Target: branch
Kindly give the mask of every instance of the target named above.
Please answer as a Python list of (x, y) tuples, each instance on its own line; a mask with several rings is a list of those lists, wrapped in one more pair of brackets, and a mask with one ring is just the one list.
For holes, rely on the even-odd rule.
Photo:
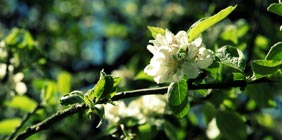
[(6, 139), (11, 140), (12, 140), (18, 132), (24, 125), (30, 117), (34, 114), (35, 114), (36, 111), (42, 107), (42, 105), (41, 104), (37, 104), (37, 105), (33, 110), (32, 112), (26, 114), (21, 122), (19, 126), (17, 126), (10, 136)]
[(48, 118), (39, 123), (29, 127), (22, 133), (17, 136), (14, 140), (23, 140), (36, 133), (43, 130), (47, 129), (54, 124), (67, 117), (76, 113), (81, 112), (88, 108), (85, 104), (77, 104), (75, 105), (74, 105), (69, 108), (62, 111), (59, 111)]
[[(48, 118), (39, 123), (29, 127), (22, 133), (17, 136), (14, 140), (21, 140), (25, 139), (34, 134), (40, 131), (48, 129), (49, 127), (63, 119), (67, 117), (76, 113), (81, 112), (89, 108), (86, 104), (76, 104), (62, 111), (59, 111)], [(112, 98), (112, 101), (115, 101), (123, 99), (141, 96), (145, 95), (160, 94), (166, 94), (168, 87), (169, 86), (166, 86), (162, 87), (144, 89), (141, 89), (129, 91), (119, 92)], [(195, 85), (191, 82), (188, 81), (188, 86), (189, 90), (206, 89), (223, 89), (235, 87), (239, 87), (244, 88), (247, 84), (245, 80), (239, 80), (237, 81), (233, 81), (225, 83), (219, 83), (203, 84)], [(105, 101), (100, 102), (105, 104)]]

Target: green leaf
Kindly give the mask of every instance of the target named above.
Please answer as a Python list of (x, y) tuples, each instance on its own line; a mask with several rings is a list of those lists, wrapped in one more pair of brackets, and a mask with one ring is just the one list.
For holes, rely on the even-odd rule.
[(277, 70), (277, 71), (266, 77), (269, 79), (273, 81), (282, 82), (282, 70), (280, 69)]
[(89, 99), (91, 100), (95, 100), (95, 103), (101, 100), (105, 99), (109, 99), (115, 95), (119, 82), (120, 84), (121, 78), (117, 77), (112, 77), (111, 75), (107, 75), (105, 72), (101, 71), (100, 74), (100, 78), (96, 85), (95, 85), (93, 89), (89, 90), (86, 94), (87, 94)]
[[(53, 97), (57, 90), (56, 83), (51, 81), (44, 81), (45, 85), (43, 88), (43, 91), (41, 91), (41, 99), (44, 105), (45, 104), (54, 104), (57, 102), (55, 101), (54, 101)], [(41, 82), (43, 81), (39, 81), (37, 82)]]
[(238, 49), (234, 47), (230, 46), (224, 46), (220, 48), (219, 48), (216, 53), (215, 55), (219, 58), (220, 62), (221, 63), (227, 66), (237, 70), (239, 70), (242, 74), (245, 67), (244, 56), (241, 50)]
[(255, 101), (256, 105), (262, 108), (268, 107), (272, 107), (276, 105), (272, 104), (274, 103), (273, 91), (271, 87), (267, 84), (263, 83), (259, 84), (248, 84), (247, 88), (246, 89), (247, 92), (246, 92), (250, 97), (251, 98)]
[(218, 111), (216, 115), (216, 123), (221, 133), (226, 139), (231, 140), (245, 140), (247, 137), (247, 131), (246, 126), (241, 116), (235, 112), (227, 111)]
[(3, 135), (11, 134), (17, 126), (19, 126), (21, 122), (21, 119), (19, 118), (11, 118), (7, 119), (0, 121), (0, 134), (5, 134)]
[(67, 94), (60, 98), (60, 104), (63, 105), (69, 105), (79, 103), (83, 103), (84, 101), (84, 99), (82, 91), (72, 91), (71, 93)]
[(237, 44), (238, 44), (238, 41), (237, 30), (235, 26), (229, 25), (231, 26), (227, 26), (220, 36), (223, 40), (231, 41), (232, 43)]
[(183, 117), (189, 112), (190, 108), (190, 104), (189, 104), (187, 92), (188, 92), (188, 86), (185, 80), (181, 80), (180, 82), (175, 83), (175, 82), (170, 84), (168, 88), (168, 104), (173, 113), (178, 117)]
[(57, 80), (58, 90), (60, 93), (69, 93), (71, 89), (71, 78), (72, 78), (70, 73), (66, 72), (62, 72), (57, 76)]
[(143, 71), (145, 70), (141, 70), (135, 77), (134, 79), (137, 80), (143, 80), (154, 81), (153, 77), (148, 75)]
[(231, 73), (233, 74), (233, 80), (245, 80), (246, 78), (244, 77), (246, 76), (241, 73), (235, 72)]
[(94, 86), (93, 90), (89, 90), (86, 94), (90, 95), (89, 96), (89, 99), (92, 100), (99, 100), (101, 97), (104, 91), (105, 86), (106, 82), (106, 80), (104, 77), (100, 79), (99, 80), (95, 86)]
[(274, 44), (270, 49), (265, 58), (267, 60), (276, 60), (281, 61), (282, 59), (282, 42), (277, 42), (279, 43)]
[(212, 16), (207, 18), (201, 19), (197, 22), (192, 25), (188, 31), (188, 38), (189, 42), (193, 41), (196, 37), (198, 37), (201, 33), (209, 28), (215, 24), (222, 20), (230, 14), (237, 6), (230, 6), (222, 10), (216, 14)]
[(18, 43), (19, 39), (19, 36), (21, 36), (22, 32), (21, 30), (17, 28), (13, 28), (9, 34), (5, 39), (5, 43), (8, 45), (16, 45), (14, 44)]
[(252, 66), (251, 64), (254, 75), (255, 73), (256, 78), (260, 78), (267, 75), (271, 74), (275, 72), (281, 67), (282, 63), (282, 61), (268, 60), (256, 60), (252, 61)]
[(282, 16), (282, 3), (272, 3), (269, 7), (268, 5), (267, 11), (271, 12), (280, 16)]
[(156, 38), (157, 34), (165, 35), (165, 29), (158, 27), (151, 26), (147, 26), (147, 27), (151, 33), (153, 38)]
[(37, 103), (32, 99), (27, 97), (28, 96), (22, 95), (16, 95), (18, 96), (14, 96), (11, 101), (6, 102), (5, 104), (9, 107), (10, 107), (22, 110), (22, 111), (31, 112), (32, 112), (35, 107), (36, 107)]
[(25, 48), (32, 49), (34, 45), (35, 47), (35, 42), (31, 34), (27, 31), (23, 29), (13, 28), (10, 33), (5, 39), (5, 41), (7, 44), (8, 45), (17, 45), (18, 48)]

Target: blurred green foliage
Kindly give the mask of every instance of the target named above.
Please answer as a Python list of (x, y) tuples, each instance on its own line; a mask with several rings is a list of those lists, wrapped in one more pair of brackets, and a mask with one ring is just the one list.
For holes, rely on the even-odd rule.
[[(144, 0), (52, 0), (45, 1), (31, 0), (27, 1), (13, 0), (0, 0), (0, 88), (0, 139), (4, 139), (20, 124), (20, 120), (27, 112), (31, 112), (37, 104), (43, 104), (43, 108), (39, 109), (23, 127), (29, 126), (46, 118), (58, 110), (66, 108), (59, 105), (59, 99), (70, 91), (78, 89), (85, 92), (99, 80), (99, 73), (102, 68), (108, 73), (118, 73), (124, 83), (118, 90), (128, 90), (151, 87), (155, 85), (150, 78), (142, 73), (145, 66), (149, 63), (150, 55), (146, 49), (148, 42), (152, 37), (146, 26), (153, 26), (167, 28), (174, 32), (181, 30), (187, 30), (197, 20), (211, 15), (230, 5), (237, 5), (236, 10), (224, 20), (206, 31), (202, 34), (206, 47), (215, 51), (225, 47), (227, 54), (217, 53), (229, 57), (222, 63), (214, 63), (206, 72), (208, 77), (194, 83), (207, 83), (211, 81), (218, 82), (251, 78), (267, 78), (271, 80), (281, 81), (281, 41), (282, 37), (281, 28), (281, 3), (267, 9), (270, 4), (278, 1), (243, 0), (227, 1), (217, 0), (213, 1), (185, 0)], [(137, 134), (136, 139), (208, 139), (206, 132), (212, 119), (216, 117), (219, 129), (224, 130), (214, 139), (231, 139), (235, 138), (242, 139), (269, 139), (273, 140), (281, 138), (282, 114), (282, 95), (281, 84), (273, 83), (249, 85), (245, 90), (234, 89), (188, 91), (188, 96), (193, 98), (188, 115), (181, 119), (169, 114), (158, 116), (164, 120), (161, 126), (148, 123), (138, 124), (132, 118), (128, 118), (123, 122), (132, 123), (124, 128), (116, 128), (105, 131), (104, 127), (96, 128), (99, 119), (87, 120), (84, 114), (76, 114), (63, 120), (46, 131), (34, 135), (29, 139), (66, 139), (70, 140), (83, 139), (118, 139), (111, 134), (118, 136), (127, 133), (124, 129)], [(27, 91), (22, 95), (16, 87), (22, 83), (26, 85)], [(25, 76), (19, 79), (15, 78), (19, 72)]]

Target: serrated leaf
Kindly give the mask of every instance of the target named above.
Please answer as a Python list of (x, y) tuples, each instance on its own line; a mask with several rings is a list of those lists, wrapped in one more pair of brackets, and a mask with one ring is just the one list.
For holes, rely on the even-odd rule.
[(279, 43), (274, 44), (270, 49), (265, 58), (267, 60), (276, 60), (281, 61), (282, 59), (282, 42), (277, 42)]
[(256, 105), (262, 108), (269, 107), (273, 107), (273, 105), (272, 103), (274, 98), (273, 96), (273, 92), (271, 92), (272, 88), (267, 84), (263, 83), (259, 84), (249, 84), (246, 89), (246, 92), (250, 97), (252, 99), (255, 101)]
[(185, 80), (181, 80), (180, 82), (175, 83), (171, 83), (168, 88), (168, 104), (173, 113), (178, 117), (183, 117), (189, 112), (190, 108), (190, 104), (188, 100), (188, 96), (187, 94), (188, 90), (188, 86)]
[(18, 96), (14, 96), (11, 101), (6, 102), (5, 104), (10, 107), (13, 108), (19, 109), (23, 111), (30, 112), (32, 112), (34, 108), (35, 108), (37, 104), (36, 101), (35, 101), (32, 99), (24, 95), (16, 95)]
[(158, 27), (151, 26), (147, 26), (147, 27), (151, 33), (153, 38), (155, 38), (157, 35), (158, 34), (164, 35), (165, 33), (165, 29)]
[(281, 67), (282, 63), (281, 61), (269, 60), (254, 60), (253, 62), (252, 60), (252, 65), (251, 65), (254, 75), (255, 73), (256, 78), (258, 78), (274, 73), (276, 71)]
[(235, 112), (227, 111), (218, 111), (216, 115), (216, 123), (221, 133), (226, 139), (231, 140), (245, 140), (247, 137), (247, 131), (246, 126), (243, 120), (240, 115)]
[(8, 118), (10, 119), (1, 120), (0, 123), (0, 134), (4, 134), (6, 135), (12, 133), (17, 126), (20, 125), (21, 121), (21, 119), (19, 118)]
[(220, 62), (221, 63), (229, 67), (239, 70), (241, 73), (245, 67), (244, 56), (242, 52), (242, 51), (234, 47), (230, 46), (224, 46), (220, 48), (219, 48), (216, 53), (216, 56), (219, 58)]
[(268, 5), (267, 11), (271, 12), (280, 16), (282, 16), (282, 3), (272, 3), (269, 7)]
[(215, 24), (222, 20), (230, 14), (237, 6), (230, 6), (222, 10), (216, 14), (212, 16), (207, 18), (201, 19), (197, 22), (192, 25), (188, 31), (188, 38), (189, 42), (191, 42), (197, 37), (204, 31), (206, 30)]

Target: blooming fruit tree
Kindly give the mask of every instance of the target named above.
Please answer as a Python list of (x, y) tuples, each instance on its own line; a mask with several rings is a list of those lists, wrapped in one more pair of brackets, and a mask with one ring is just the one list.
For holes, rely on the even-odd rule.
[[(239, 93), (245, 92), (252, 100), (249, 106), (254, 102), (259, 106), (264, 107), (271, 107), (275, 106), (272, 94), (262, 94), (270, 88), (270, 83), (276, 85), (282, 82), (282, 57), (281, 53), (282, 47), (282, 42), (275, 43), (268, 52), (264, 59), (254, 60), (250, 60), (250, 64), (246, 64), (244, 53), (237, 47), (226, 45), (222, 46), (218, 46), (214, 49), (207, 45), (205, 39), (202, 34), (216, 24), (224, 19), (235, 10), (237, 6), (230, 6), (209, 17), (204, 18), (195, 23), (187, 30), (182, 30), (174, 33), (168, 29), (154, 26), (147, 26), (154, 39), (150, 39), (146, 49), (153, 55), (149, 63), (140, 74), (139, 79), (146, 79), (154, 83), (154, 87), (145, 89), (141, 89), (119, 92), (118, 88), (123, 79), (120, 77), (108, 74), (101, 70), (98, 82), (91, 88), (86, 91), (75, 90), (66, 94), (60, 98), (60, 104), (69, 107), (64, 110), (60, 111), (46, 119), (25, 129), (22, 133), (17, 134), (20, 129), (16, 129), (7, 139), (24, 139), (42, 130), (49, 128), (49, 126), (73, 114), (84, 111), (90, 119), (99, 118), (99, 124), (96, 126), (102, 128), (110, 135), (114, 134), (116, 138), (127, 139), (154, 139), (152, 132), (160, 130), (163, 130), (168, 138), (173, 139), (184, 139), (184, 132), (179, 129), (175, 128), (171, 122), (165, 120), (164, 114), (168, 114), (178, 121), (180, 127), (184, 127), (181, 123), (188, 123), (182, 120), (191, 110), (191, 106), (200, 102), (204, 102), (201, 108), (207, 117), (206, 134), (208, 138), (213, 139), (217, 137), (225, 139), (247, 139), (252, 130), (248, 130), (247, 122), (249, 118), (238, 113), (233, 105), (237, 103), (232, 102), (235, 98), (240, 97)], [(45, 104), (51, 101), (50, 97), (52, 93), (53, 85), (48, 83), (43, 89), (41, 95), (42, 102), (34, 109), (34, 112)], [(2, 48), (18, 44), (14, 35), (10, 35), (6, 39), (0, 46)], [(273, 5), (270, 5), (269, 11), (280, 14), (282, 13)], [(28, 48), (28, 43), (32, 42), (32, 39), (27, 32), (23, 37), (28, 37), (30, 41), (21, 45)], [(135, 100), (126, 102), (121, 100), (133, 97), (138, 97), (142, 96)], [(219, 89), (229, 89), (228, 94), (224, 95)], [(220, 101), (216, 96), (226, 96), (226, 100)], [(0, 69), (8, 69), (6, 65), (0, 65)], [(22, 121), (18, 127), (23, 127), (25, 121)], [(244, 72), (247, 68), (251, 69), (251, 73)], [(23, 34), (18, 29), (15, 34)], [(223, 102), (221, 106), (216, 102)], [(191, 121), (196, 119), (190, 116)], [(147, 133), (151, 135), (145, 137)], [(67, 77), (65, 74), (61, 77)]]

